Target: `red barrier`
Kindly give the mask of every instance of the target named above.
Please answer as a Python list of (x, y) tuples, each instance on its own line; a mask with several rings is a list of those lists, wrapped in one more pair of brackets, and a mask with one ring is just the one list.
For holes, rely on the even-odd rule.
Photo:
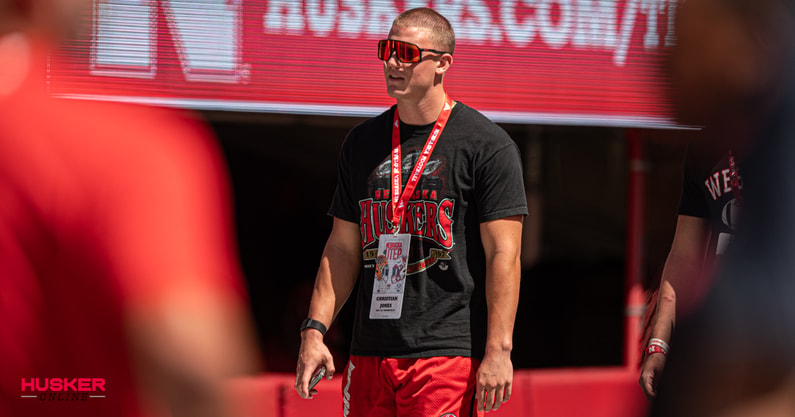
[(288, 374), (265, 374), (255, 377), (237, 378), (229, 382), (227, 387), (236, 408), (236, 415), (240, 416), (283, 417), (283, 399), (285, 395), (285, 387), (291, 387), (294, 377)]
[[(515, 372), (512, 399), (499, 410), (487, 415), (498, 417), (640, 417), (646, 415), (647, 403), (637, 383), (638, 372), (619, 367), (610, 368), (553, 369), (547, 370), (521, 370)], [(318, 393), (313, 400), (302, 400), (293, 389), (294, 376), (290, 374), (266, 374), (257, 377), (236, 379), (228, 384), (243, 417), (301, 417), (321, 415), (328, 416), (342, 416), (342, 379), (339, 375), (332, 381), (323, 381), (317, 386)]]
[(530, 391), (522, 394), (527, 397), (529, 412), (524, 416), (543, 417), (639, 417), (646, 414), (647, 403), (637, 382), (637, 373), (622, 368), (580, 369), (531, 371), (521, 375), (521, 378), (530, 378)]
[(318, 392), (312, 400), (304, 400), (298, 396), (291, 383), (286, 390), (284, 400), (284, 409), (282, 417), (299, 417), (322, 416), (343, 416), (342, 409), (343, 405), (342, 398), (342, 373), (337, 373), (332, 381), (322, 380), (316, 387)]

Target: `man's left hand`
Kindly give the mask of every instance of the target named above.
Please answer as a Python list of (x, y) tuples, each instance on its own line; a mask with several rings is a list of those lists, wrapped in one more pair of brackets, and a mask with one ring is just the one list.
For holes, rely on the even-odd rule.
[(513, 368), (510, 356), (510, 352), (487, 352), (484, 357), (479, 367), (477, 374), (477, 390), (476, 395), (478, 410), (487, 412), (499, 410), (500, 406), (509, 400), (511, 395), (513, 374)]

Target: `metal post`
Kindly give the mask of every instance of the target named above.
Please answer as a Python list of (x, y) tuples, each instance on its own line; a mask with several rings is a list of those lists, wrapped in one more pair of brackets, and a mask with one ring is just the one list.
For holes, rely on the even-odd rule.
[(625, 304), (625, 342), (624, 365), (631, 369), (637, 369), (641, 360), (639, 343), (641, 335), (640, 322), (645, 306), (645, 299), (642, 287), (642, 280), (645, 261), (645, 222), (646, 200), (646, 187), (648, 164), (645, 159), (642, 135), (638, 129), (628, 129), (626, 133), (629, 165), (627, 201), (627, 220), (625, 282), (626, 297)]

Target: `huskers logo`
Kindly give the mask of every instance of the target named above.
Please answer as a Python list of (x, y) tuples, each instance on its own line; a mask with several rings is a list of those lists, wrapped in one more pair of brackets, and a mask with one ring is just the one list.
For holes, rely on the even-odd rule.
[[(440, 202), (430, 201), (412, 201), (407, 204), (405, 217), (400, 232), (410, 234), (414, 237), (424, 238), (435, 242), (445, 249), (453, 249), (453, 236), (452, 232), (454, 201), (449, 199), (444, 199)], [(362, 247), (366, 248), (374, 243), (382, 233), (394, 233), (394, 226), (391, 221), (392, 215), (392, 206), (389, 201), (373, 201), (373, 199), (360, 200), (360, 224), (362, 240)]]
[[(405, 217), (400, 232), (409, 234), (413, 237), (432, 242), (439, 246), (426, 249), (428, 253), (412, 254), (407, 270), (408, 275), (422, 271), (433, 265), (440, 260), (450, 260), (449, 252), (454, 246), (452, 227), (453, 223), (454, 201), (450, 199), (444, 199), (438, 202), (424, 200), (412, 201), (407, 204)], [(391, 221), (392, 215), (392, 206), (389, 201), (381, 200), (365, 199), (360, 202), (360, 227), (365, 260), (372, 260), (376, 258), (377, 249), (373, 247), (381, 234), (394, 232), (394, 226)]]

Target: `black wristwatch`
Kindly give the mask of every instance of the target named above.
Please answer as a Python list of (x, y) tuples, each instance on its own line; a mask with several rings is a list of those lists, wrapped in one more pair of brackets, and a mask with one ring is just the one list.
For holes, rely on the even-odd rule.
[(315, 329), (319, 331), (324, 337), (328, 329), (322, 322), (308, 318), (302, 322), (300, 329), (300, 333), (307, 329)]

